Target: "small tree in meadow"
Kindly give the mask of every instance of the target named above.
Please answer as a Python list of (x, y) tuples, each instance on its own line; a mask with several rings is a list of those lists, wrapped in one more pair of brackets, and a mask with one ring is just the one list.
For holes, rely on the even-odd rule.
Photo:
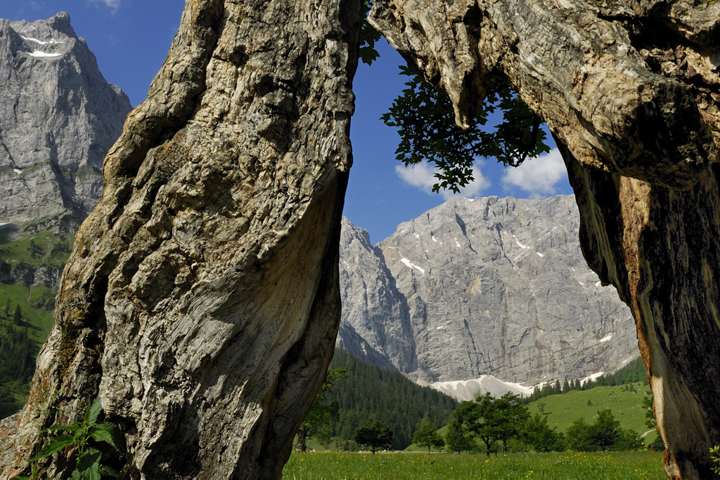
[(436, 427), (428, 417), (425, 417), (419, 421), (416, 427), (412, 440), (416, 445), (427, 448), (428, 452), (433, 448), (441, 448), (445, 445), (445, 441), (440, 436), (437, 432)]
[(460, 453), (466, 451), (470, 451), (475, 449), (475, 443), (465, 430), (461, 421), (453, 415), (448, 423), (445, 438), (445, 443), (448, 450), (454, 453)]
[(374, 455), (377, 450), (390, 448), (392, 445), (393, 434), (388, 428), (376, 421), (372, 421), (357, 429), (354, 440), (360, 445), (369, 449)]
[(337, 415), (337, 405), (328, 401), (328, 395), (336, 383), (346, 377), (347, 373), (346, 369), (330, 369), (319, 393), (305, 417), (296, 435), (296, 441), (297, 449), (303, 452), (307, 451), (307, 440), (312, 435), (326, 442), (329, 441), (332, 432), (330, 431), (332, 418)]
[(561, 451), (565, 450), (565, 442), (563, 434), (557, 431), (557, 429), (549, 426), (546, 415), (539, 414), (535, 414), (527, 420), (523, 434), (523, 441), (537, 452), (542, 452)]

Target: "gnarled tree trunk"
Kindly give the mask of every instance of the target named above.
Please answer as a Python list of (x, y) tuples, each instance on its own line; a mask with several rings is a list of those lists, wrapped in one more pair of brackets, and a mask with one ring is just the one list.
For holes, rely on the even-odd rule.
[(371, 21), (407, 59), (416, 64), (428, 79), (444, 89), (453, 101), (459, 125), (465, 124), (476, 103), (482, 100), (486, 83), (492, 75), (505, 75), (528, 104), (546, 120), (556, 139), (567, 165), (582, 217), (581, 240), (586, 259), (605, 282), (612, 283), (633, 311), (636, 320), (640, 350), (650, 376), (660, 434), (666, 445), (666, 470), (673, 479), (709, 479), (708, 447), (720, 443), (720, 251), (720, 203), (718, 155), (720, 140), (720, 2), (641, 0), (631, 2), (539, 0), (535, 1), (477, 0), (376, 0)]
[[(40, 355), (28, 403), (18, 420), (14, 459), (5, 476), (26, 468), (31, 451), (38, 448), (40, 428), (78, 419), (97, 395), (109, 420), (123, 427), (132, 474), (149, 478), (253, 479), (278, 477), (290, 451), (293, 434), (320, 384), (332, 353), (339, 320), (337, 266), (340, 220), (351, 157), (349, 124), (354, 105), (351, 84), (356, 64), (360, 0), (188, 0), (179, 30), (163, 68), (152, 85), (148, 99), (129, 116), (123, 134), (106, 158), (104, 197), (78, 232), (74, 250), (64, 273), (56, 310), (56, 325)], [(46, 477), (63, 476), (51, 467)]]

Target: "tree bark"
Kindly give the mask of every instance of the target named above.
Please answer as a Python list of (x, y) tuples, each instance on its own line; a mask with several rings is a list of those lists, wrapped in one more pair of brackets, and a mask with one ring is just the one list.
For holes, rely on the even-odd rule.
[(658, 429), (666, 445), (665, 463), (668, 476), (675, 479), (709, 479), (708, 447), (720, 443), (720, 288), (720, 250), (717, 243), (720, 232), (719, 150), (720, 138), (720, 2), (638, 0), (631, 2), (600, 1), (412, 0), (375, 0), (370, 20), (411, 63), (448, 94), (454, 105), (459, 126), (467, 124), (476, 105), (483, 99), (488, 81), (496, 75), (507, 77), (524, 101), (548, 123), (566, 162), (581, 214), (581, 243), (588, 262), (605, 283), (612, 283), (635, 314), (640, 350), (653, 389)]
[[(73, 252), (65, 270), (57, 302), (55, 326), (40, 355), (28, 403), (17, 422), (12, 465), (4, 471), (8, 477), (27, 468), (30, 455), (40, 447), (42, 427), (79, 419), (96, 396), (100, 398), (107, 419), (121, 427), (127, 444), (127, 458), (132, 477), (188, 479), (278, 479), (292, 447), (292, 437), (320, 385), (333, 351), (339, 320), (338, 255), (340, 221), (351, 158), (349, 126), (354, 100), (350, 86), (356, 65), (360, 0), (187, 0), (178, 34), (145, 102), (130, 115), (122, 135), (105, 160), (103, 198), (78, 232)], [(61, 459), (50, 466), (43, 478), (62, 477)]]

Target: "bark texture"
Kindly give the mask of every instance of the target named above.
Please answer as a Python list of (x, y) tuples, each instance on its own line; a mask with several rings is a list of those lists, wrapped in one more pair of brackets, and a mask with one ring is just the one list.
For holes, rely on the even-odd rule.
[(709, 446), (720, 443), (720, 355), (720, 252), (717, 241), (720, 230), (720, 193), (718, 189), (720, 133), (720, 2), (640, 0), (630, 2), (545, 0), (535, 1), (476, 0), (376, 0), (371, 21), (407, 59), (416, 64), (428, 79), (446, 91), (453, 102), (458, 123), (464, 125), (482, 97), (489, 79), (498, 74), (509, 79), (524, 100), (548, 123), (565, 158), (581, 214), (581, 241), (585, 257), (604, 282), (612, 283), (634, 312), (641, 352), (646, 364), (654, 394), (659, 430), (666, 445), (666, 471), (675, 479), (710, 479), (707, 456)]
[[(360, 5), (358, 0), (188, 0), (177, 36), (145, 102), (130, 115), (122, 135), (105, 160), (103, 198), (81, 228), (63, 276), (56, 311), (56, 325), (40, 355), (28, 404), (17, 421), (13, 463), (5, 471), (5, 478), (25, 468), (43, 426), (78, 419), (97, 395), (109, 420), (120, 425), (125, 435), (131, 477), (187, 479), (241, 479), (278, 478), (290, 451), (293, 434), (320, 383), (332, 353), (339, 320), (338, 253), (340, 220), (351, 155), (349, 124), (353, 110), (352, 79), (356, 64)], [(61, 459), (47, 472), (46, 477), (63, 477)]]

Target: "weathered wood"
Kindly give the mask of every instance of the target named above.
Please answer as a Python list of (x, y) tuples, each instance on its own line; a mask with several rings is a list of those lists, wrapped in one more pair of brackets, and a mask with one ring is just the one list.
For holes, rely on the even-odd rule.
[[(351, 157), (349, 125), (354, 103), (351, 84), (356, 64), (360, 0), (188, 0), (177, 36), (146, 101), (129, 116), (123, 134), (106, 158), (104, 197), (80, 229), (62, 280), (53, 330), (40, 355), (30, 395), (15, 437), (15, 462), (5, 475), (24, 469), (43, 426), (77, 419), (98, 395), (109, 420), (122, 426), (132, 475), (145, 478), (208, 479), (278, 478), (290, 451), (293, 434), (321, 382), (331, 356), (339, 321), (337, 266), (340, 220)], [(46, 477), (63, 476), (51, 468)]]
[(720, 197), (717, 168), (720, 132), (720, 2), (641, 0), (630, 2), (599, 1), (411, 0), (375, 0), (371, 21), (408, 60), (415, 63), (428, 79), (446, 91), (454, 104), (458, 124), (462, 126), (485, 91), (484, 83), (492, 75), (505, 75), (528, 104), (548, 123), (564, 156), (582, 215), (581, 242), (588, 262), (604, 281), (612, 283), (634, 312), (641, 352), (649, 372), (660, 433), (667, 446), (666, 470), (673, 479), (709, 479), (707, 448), (720, 442), (720, 411), (717, 400), (720, 390), (720, 252), (716, 240), (720, 231)]

